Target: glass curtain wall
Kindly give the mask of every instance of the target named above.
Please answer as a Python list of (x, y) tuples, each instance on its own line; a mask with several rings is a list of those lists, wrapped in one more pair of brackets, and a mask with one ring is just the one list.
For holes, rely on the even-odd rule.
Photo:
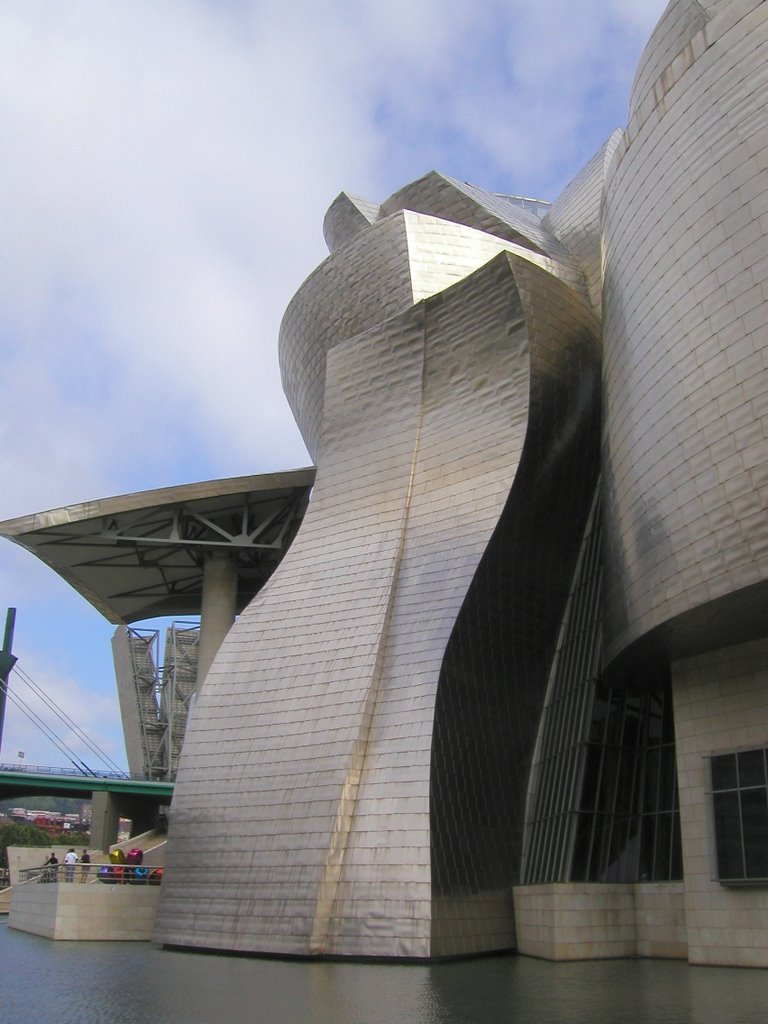
[(682, 878), (681, 844), (671, 692), (668, 688), (638, 693), (596, 687), (588, 741), (585, 747), (583, 783), (570, 879), (609, 882), (665, 881)]
[(668, 679), (659, 679), (657, 687), (639, 692), (602, 688), (598, 678), (601, 633), (600, 612), (600, 533), (599, 504), (597, 500), (585, 536), (552, 668), (531, 777), (526, 813), (525, 848), (521, 884), (574, 881), (619, 882), (664, 881), (683, 877), (671, 691)]

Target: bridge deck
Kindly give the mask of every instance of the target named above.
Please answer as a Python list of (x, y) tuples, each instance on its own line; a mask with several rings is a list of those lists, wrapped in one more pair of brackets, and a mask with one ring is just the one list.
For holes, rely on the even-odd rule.
[(169, 803), (173, 793), (173, 783), (134, 778), (130, 776), (104, 773), (85, 774), (69, 769), (0, 765), (0, 798), (6, 798), (17, 794), (34, 795), (51, 795), (56, 794), (89, 800), (94, 792), (101, 792), (154, 798), (159, 803)]

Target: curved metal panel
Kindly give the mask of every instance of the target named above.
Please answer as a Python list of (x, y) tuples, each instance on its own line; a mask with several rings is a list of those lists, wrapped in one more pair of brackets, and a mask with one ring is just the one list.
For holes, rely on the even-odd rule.
[[(206, 681), (187, 734), (177, 790), (168, 877), (159, 927), (161, 940), (205, 946), (301, 954), (325, 952), (375, 956), (429, 956), (430, 913), (428, 770), (431, 739), (431, 703), (446, 636), (507, 493), (524, 434), (528, 378), (518, 302), (497, 284), (505, 267), (490, 267), (450, 291), (334, 348), (329, 354), (322, 461), (305, 527), (271, 585), (232, 629)], [(226, 837), (210, 826), (219, 815), (233, 823)], [(188, 920), (192, 906), (204, 911), (210, 926)]]
[(403, 209), (433, 216), (482, 231), (548, 257), (557, 264), (556, 274), (575, 288), (583, 288), (582, 274), (569, 252), (554, 235), (543, 227), (542, 222), (535, 214), (525, 210), (510, 197), (488, 192), (480, 188), (433, 171), (396, 192), (381, 205), (381, 215), (386, 216)]
[(433, 955), (445, 956), (515, 945), (509, 888), (519, 881), (527, 781), (553, 653), (596, 483), (599, 460), (599, 328), (589, 306), (564, 284), (524, 260), (508, 256), (521, 297), (530, 344), (530, 394), (525, 444), (510, 494), (452, 629), (441, 668), (435, 710), (430, 778), (431, 802), (433, 905)]
[(622, 137), (621, 129), (616, 129), (605, 144), (566, 187), (543, 219), (542, 224), (562, 242), (578, 261), (585, 275), (590, 301), (596, 314), (601, 316), (602, 298), (602, 248), (601, 209), (604, 184), (607, 170)]
[(560, 277), (563, 264), (546, 255), (526, 249), (510, 241), (460, 223), (410, 211), (399, 211), (372, 225), (326, 259), (305, 281), (287, 308), (280, 328), (280, 360), (284, 389), (312, 458), (321, 460), (321, 431), (326, 356), (334, 346), (462, 279), (503, 250), (515, 251)]
[(308, 277), (289, 304), (281, 324), (279, 342), (279, 357), (284, 390), (310, 454), (317, 462), (325, 382), (325, 364), (327, 352), (336, 345), (409, 308), (413, 300), (404, 220), (401, 216), (386, 219), (361, 232), (342, 248), (335, 251)]
[(330, 252), (341, 247), (378, 219), (379, 213), (379, 206), (373, 202), (342, 192), (329, 207), (323, 222), (323, 235)]
[[(768, 61), (768, 5), (745, 0), (723, 6), (709, 21), (694, 62), (673, 63), (659, 79), (657, 108), (634, 132), (613, 167), (605, 201), (605, 388), (604, 474), (606, 501), (606, 662), (615, 674), (630, 661), (631, 646), (645, 638), (672, 654), (692, 653), (727, 641), (764, 628), (768, 554), (768, 302), (761, 272), (766, 250), (765, 169), (768, 159), (768, 109), (755, 83)], [(752, 609), (739, 624), (738, 607)], [(749, 603), (737, 598), (753, 587)]]
[(629, 109), (630, 118), (637, 112), (641, 104), (665, 71), (695, 35), (703, 29), (710, 17), (710, 9), (717, 7), (718, 0), (671, 0), (662, 15), (644, 50), (636, 72), (630, 96)]
[[(433, 933), (430, 785), (435, 695), (447, 642), (509, 494), (527, 438), (537, 438), (525, 465), (540, 481), (556, 481), (560, 461), (582, 437), (567, 409), (588, 408), (595, 393), (595, 364), (566, 402), (557, 383), (584, 367), (573, 346), (594, 346), (590, 314), (571, 290), (522, 258), (504, 253), (463, 281), (328, 351), (321, 465), (304, 527), (277, 574), (228, 635), (195, 707), (180, 767), (158, 936), (161, 941), (219, 948), (297, 954), (422, 957), (440, 954)], [(462, 928), (464, 951), (511, 945), (509, 914), (471, 941)], [(540, 413), (558, 424), (532, 432), (527, 408), (532, 396)], [(557, 437), (558, 456), (536, 447)], [(213, 824), (220, 818), (231, 823), (225, 836)], [(530, 358), (538, 367), (531, 383)]]

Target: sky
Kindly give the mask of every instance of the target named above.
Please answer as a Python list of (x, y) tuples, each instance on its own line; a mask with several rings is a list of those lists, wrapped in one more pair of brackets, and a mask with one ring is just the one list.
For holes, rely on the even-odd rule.
[[(276, 342), (282, 312), (302, 280), (327, 255), (322, 236), (323, 213), (341, 189), (378, 201), (432, 169), (491, 190), (552, 200), (617, 127), (623, 127), (634, 69), (666, 0), (405, 0), (78, 0), (4, 0), (0, 7), (0, 341), (5, 398), (0, 413), (0, 519), (148, 488), (308, 465), (310, 461), (281, 390)], [(114, 627), (29, 552), (0, 540), (0, 617), (10, 605), (18, 609), (13, 650), (25, 675), (46, 691), (118, 764), (125, 764), (110, 645)], [(9, 704), (0, 762), (66, 766), (67, 759)], [(10, 688), (37, 706), (21, 674), (12, 673)]]

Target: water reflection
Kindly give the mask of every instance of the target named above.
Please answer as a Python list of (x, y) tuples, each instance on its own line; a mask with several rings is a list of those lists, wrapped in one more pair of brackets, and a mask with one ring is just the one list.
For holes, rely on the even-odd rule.
[(768, 971), (687, 967), (685, 963), (664, 961), (607, 961), (556, 965), (520, 957), (496, 958), (428, 966), (309, 963), (230, 958), (161, 951), (145, 944), (53, 942), (10, 930), (0, 924), (0, 961), (3, 965), (0, 1020), (21, 1024), (277, 1024), (483, 1024), (735, 1024), (764, 1024), (768, 1016)]

